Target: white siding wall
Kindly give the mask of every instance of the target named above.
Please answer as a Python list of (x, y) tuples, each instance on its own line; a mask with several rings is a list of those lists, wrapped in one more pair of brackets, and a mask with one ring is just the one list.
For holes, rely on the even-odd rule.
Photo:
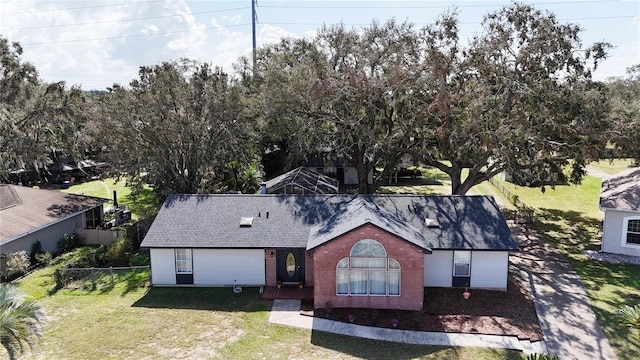
[(471, 280), (470, 284), (472, 288), (500, 289), (504, 290), (507, 288), (508, 266), (508, 252), (504, 251), (472, 251), (471, 268)]
[[(344, 169), (344, 183), (348, 185), (352, 185), (359, 184), (358, 174), (356, 168), (354, 167), (347, 167), (345, 168)], [(369, 184), (373, 184), (373, 171), (370, 171), (367, 176), (367, 180)]]
[(627, 218), (640, 216), (640, 213), (636, 212), (625, 212), (613, 210), (606, 210), (605, 213), (603, 225), (603, 232), (601, 250), (604, 252), (629, 255), (636, 256), (640, 256), (640, 245), (626, 244), (626, 233), (623, 234), (624, 223), (625, 223), (624, 219)]
[(435, 250), (430, 254), (425, 254), (424, 260), (425, 264), (424, 269), (425, 274), (424, 277), (424, 286), (433, 287), (451, 287), (452, 283), (453, 253), (452, 251)]
[(150, 256), (152, 279), (152, 285), (176, 285), (175, 259), (175, 254), (174, 249), (158, 249), (152, 248), (150, 251)]
[(265, 285), (265, 270), (264, 249), (193, 249), (193, 263), (194, 285), (215, 285), (220, 286), (229, 285), (233, 285), (234, 281), (239, 285)]

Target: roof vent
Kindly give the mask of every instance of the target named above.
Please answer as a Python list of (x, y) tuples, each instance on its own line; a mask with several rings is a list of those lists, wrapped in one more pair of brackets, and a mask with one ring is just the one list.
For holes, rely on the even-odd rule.
[(439, 228), (440, 226), (440, 224), (437, 219), (430, 218), (426, 218), (425, 221), (426, 226), (432, 228)]
[(240, 226), (243, 227), (251, 227), (253, 222), (253, 217), (242, 217), (240, 221)]

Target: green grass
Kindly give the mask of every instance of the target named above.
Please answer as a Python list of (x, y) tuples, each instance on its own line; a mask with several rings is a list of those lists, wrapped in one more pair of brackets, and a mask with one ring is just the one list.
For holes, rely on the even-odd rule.
[(416, 358), (427, 359), (519, 359), (520, 352), (496, 349), (456, 348), (412, 345), (375, 341), (277, 325), (267, 323), (271, 302), (261, 299), (257, 288), (245, 288), (241, 294), (234, 294), (230, 288), (158, 288), (132, 287), (124, 276), (113, 288), (92, 290), (61, 290), (48, 294), (53, 284), (51, 267), (37, 271), (18, 283), (19, 287), (37, 298), (46, 311), (48, 321), (43, 339), (32, 358), (63, 359), (122, 359), (126, 358), (147, 359), (206, 359), (210, 358), (235, 359), (267, 359), (316, 358), (349, 359), (358, 358), (381, 359), (390, 357), (402, 359)]
[(447, 183), (424, 185), (408, 180), (398, 184), (388, 185), (382, 185), (377, 188), (376, 194), (409, 194), (432, 195), (451, 195), (451, 185)]
[(627, 169), (634, 166), (634, 162), (633, 159), (616, 159), (611, 161), (607, 160), (601, 160), (597, 162), (593, 162), (589, 164), (590, 167), (602, 172), (612, 175)]
[[(640, 359), (640, 332), (624, 327), (619, 316), (616, 312), (625, 305), (637, 305), (640, 301), (635, 297), (640, 294), (640, 266), (610, 264), (593, 260), (582, 254), (583, 250), (599, 250), (601, 241), (602, 213), (598, 208), (601, 179), (595, 177), (587, 176), (581, 185), (565, 185), (552, 188), (547, 187), (545, 193), (539, 188), (527, 188), (503, 182), (505, 186), (518, 195), (519, 199), (536, 210), (533, 223), (528, 225), (556, 247), (569, 261), (584, 283), (593, 309), (609, 341), (620, 359)], [(625, 162), (614, 162), (607, 171), (613, 173), (618, 172), (616, 165)]]
[(68, 189), (61, 190), (61, 191), (74, 194), (80, 194), (108, 199), (113, 199), (113, 191), (116, 191), (117, 200), (119, 204), (127, 204), (132, 214), (134, 220), (147, 217), (157, 212), (158, 206), (153, 190), (146, 185), (138, 196), (133, 196), (131, 188), (127, 184), (126, 180), (122, 179), (118, 181), (114, 178), (108, 178), (103, 180), (97, 180), (86, 182), (72, 186)]
[(586, 216), (595, 219), (602, 219), (602, 213), (598, 208), (601, 179), (596, 177), (586, 176), (580, 185), (558, 185), (554, 187), (546, 186), (543, 191), (541, 187), (530, 187), (518, 186), (508, 182), (500, 180), (499, 181), (513, 193), (518, 195), (519, 200), (532, 207), (539, 209), (546, 209), (560, 211), (568, 213), (578, 213), (582, 216)]

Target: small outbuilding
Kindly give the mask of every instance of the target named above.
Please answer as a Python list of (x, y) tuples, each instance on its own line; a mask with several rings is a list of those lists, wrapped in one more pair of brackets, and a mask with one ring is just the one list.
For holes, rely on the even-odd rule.
[(197, 285), (204, 286), (275, 286), (279, 283), (312, 285), (315, 307), (322, 307), (329, 300), (335, 307), (356, 307), (416, 310), (421, 309), (424, 301), (424, 287), (452, 287), (506, 290), (508, 277), (509, 252), (519, 250), (502, 214), (492, 197), (482, 196), (360, 195), (172, 195), (167, 198), (141, 245), (150, 249), (153, 286)]
[(601, 250), (603, 252), (636, 256), (640, 256), (640, 166), (626, 170), (607, 178), (603, 179), (601, 190), (599, 207), (604, 213), (603, 230)]

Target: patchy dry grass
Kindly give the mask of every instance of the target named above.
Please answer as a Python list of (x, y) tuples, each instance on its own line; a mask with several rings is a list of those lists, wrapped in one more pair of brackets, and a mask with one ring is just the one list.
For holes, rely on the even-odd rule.
[(110, 288), (101, 290), (61, 290), (49, 293), (53, 283), (51, 269), (42, 269), (20, 281), (19, 286), (37, 298), (45, 308), (48, 321), (43, 339), (36, 353), (29, 357), (35, 359), (209, 359), (213, 358), (232, 359), (311, 359), (315, 358), (348, 359), (360, 358), (377, 359), (395, 358), (450, 359), (519, 359), (519, 352), (498, 349), (450, 348), (381, 342), (302, 329), (291, 328), (267, 323), (271, 302), (262, 300), (256, 288), (245, 288), (241, 294), (234, 294), (230, 288), (133, 288), (126, 282), (121, 282)]

